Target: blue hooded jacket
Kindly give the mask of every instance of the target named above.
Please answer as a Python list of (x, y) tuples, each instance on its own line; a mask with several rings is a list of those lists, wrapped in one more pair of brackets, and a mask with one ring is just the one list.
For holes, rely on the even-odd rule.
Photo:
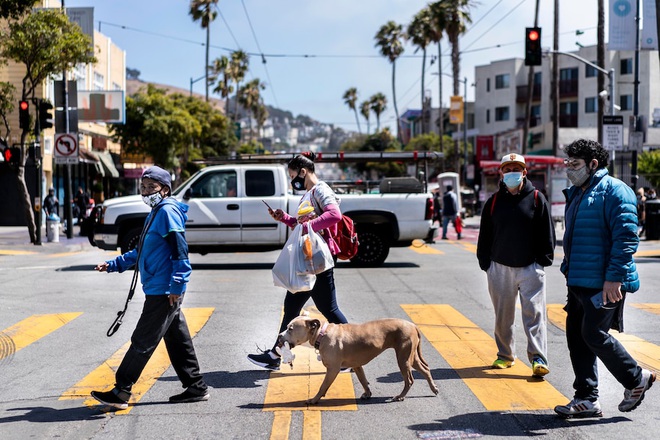
[[(188, 257), (188, 249), (184, 237), (188, 206), (183, 204), (168, 196), (146, 217), (145, 224), (148, 224), (155, 211), (155, 217), (147, 232), (138, 264), (139, 271), (144, 293), (150, 295), (183, 294), (192, 271)], [(107, 272), (122, 272), (134, 265), (138, 255), (138, 249), (136, 248), (108, 262)]]
[(622, 283), (621, 290), (627, 292), (636, 292), (640, 284), (633, 256), (637, 249), (639, 242), (637, 231), (637, 203), (635, 194), (625, 183), (608, 175), (608, 169), (598, 169), (591, 178), (588, 188), (584, 191), (578, 187), (572, 186), (564, 191), (567, 200), (565, 212), (566, 229), (564, 235), (563, 246), (565, 255), (561, 265), (561, 271), (566, 277), (568, 286), (602, 289), (605, 281)]

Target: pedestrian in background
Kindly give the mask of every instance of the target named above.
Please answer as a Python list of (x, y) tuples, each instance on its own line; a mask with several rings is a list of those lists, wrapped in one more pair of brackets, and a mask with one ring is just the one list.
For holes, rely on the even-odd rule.
[[(314, 160), (316, 156), (312, 151), (296, 155), (288, 164), (288, 172), (291, 179), (291, 187), (297, 191), (306, 190), (301, 199), (300, 204), (310, 203), (314, 208), (314, 219), (308, 222), (313, 231), (320, 232), (328, 244), (332, 254), (336, 255), (339, 249), (337, 244), (332, 238), (331, 230), (336, 230), (336, 225), (342, 217), (337, 196), (327, 183), (320, 181), (315, 172)], [(337, 303), (334, 275), (334, 269), (331, 268), (317, 275), (313, 290), (294, 293), (287, 291), (284, 301), (284, 310), (278, 334), (285, 330), (290, 321), (299, 316), (305, 303), (311, 298), (323, 316), (332, 324), (342, 324), (348, 322)], [(277, 336), (273, 347), (260, 353), (248, 355), (248, 360), (258, 366), (272, 370), (279, 370), (281, 361), (280, 356), (276, 351), (277, 341)], [(276, 220), (284, 223), (293, 229), (302, 220), (291, 216), (279, 208), (274, 210), (268, 208), (269, 214)], [(307, 225), (303, 224), (303, 234), (307, 234)]]
[(501, 180), (499, 190), (486, 201), (482, 213), (477, 248), (477, 256), (481, 270), (486, 271), (489, 291), (495, 313), (495, 338), (498, 350), (497, 359), (492, 363), (492, 368), (503, 369), (514, 366), (516, 355), (514, 333), (514, 325), (517, 301), (520, 297), (524, 329), (527, 339), (527, 355), (535, 377), (542, 377), (549, 373), (547, 350), (547, 327), (545, 267), (552, 265), (556, 240), (554, 227), (548, 202), (541, 192), (535, 188), (527, 178), (526, 162), (523, 156), (514, 153), (505, 155), (501, 160), (499, 171)]
[(53, 214), (59, 217), (59, 202), (55, 194), (55, 190), (52, 186), (48, 191), (48, 195), (44, 198), (43, 206), (44, 212), (47, 217)]
[(633, 256), (639, 244), (636, 195), (624, 182), (610, 176), (607, 169), (609, 154), (599, 143), (591, 140), (579, 139), (565, 147), (567, 174), (572, 186), (565, 190), (566, 202), (565, 213), (566, 227), (563, 240), (564, 256), (560, 269), (566, 278), (568, 291), (566, 309), (566, 337), (575, 379), (573, 383), (574, 397), (568, 404), (556, 406), (554, 411), (563, 417), (601, 417), (602, 413), (599, 401), (597, 358), (598, 358), (624, 388), (624, 397), (618, 407), (621, 412), (632, 411), (639, 405), (656, 378), (656, 373), (640, 367), (618, 340), (609, 334), (610, 328), (623, 332), (623, 311), (626, 294), (637, 291), (640, 284)]
[(143, 310), (131, 338), (131, 344), (115, 374), (116, 383), (112, 390), (103, 392), (92, 391), (91, 395), (101, 403), (120, 409), (127, 409), (132, 389), (161, 340), (163, 339), (173, 368), (186, 391), (168, 398), (171, 403), (193, 402), (208, 400), (209, 396), (208, 388), (200, 372), (199, 365), (185, 318), (181, 310), (181, 305), (192, 270), (188, 258), (188, 247), (185, 236), (185, 225), (188, 207), (171, 197), (171, 175), (164, 169), (154, 166), (143, 171), (140, 189), (143, 200), (152, 210), (145, 220), (145, 225), (138, 247), (112, 260), (97, 265), (95, 269), (100, 272), (123, 272), (137, 264), (145, 296)]
[(456, 218), (458, 214), (458, 201), (456, 193), (453, 192), (453, 185), (447, 185), (445, 193), (443, 194), (442, 209), (442, 229), (443, 227), (442, 239), (448, 239), (447, 234), (449, 222), (451, 222), (457, 234), (457, 240), (461, 240), (461, 234), (458, 229), (456, 223)]

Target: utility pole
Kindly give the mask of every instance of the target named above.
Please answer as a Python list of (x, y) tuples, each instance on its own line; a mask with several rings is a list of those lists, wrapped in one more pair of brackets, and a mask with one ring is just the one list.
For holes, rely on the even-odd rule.
[[(641, 131), (641, 123), (639, 115), (639, 61), (640, 39), (640, 0), (636, 0), (635, 31), (635, 43), (634, 66), (634, 81), (633, 104), (633, 123), (629, 128), (629, 132), (636, 131)], [(634, 192), (637, 188), (637, 184), (638, 178), (637, 174), (638, 162), (638, 151), (637, 149), (638, 143), (636, 142), (628, 146), (632, 149), (631, 180), (631, 185)], [(630, 140), (634, 138), (629, 135)]]
[[(65, 196), (64, 211), (66, 218), (67, 225), (66, 232), (67, 239), (73, 239), (73, 225), (72, 202), (72, 180), (71, 165), (68, 161), (65, 166)], [(65, 133), (69, 133), (69, 119), (68, 115), (69, 107), (67, 85), (67, 73), (65, 68), (62, 73), (63, 79), (64, 108), (61, 114), (64, 120)], [(61, 9), (64, 14), (66, 14), (65, 1), (62, 0)]]
[[(604, 22), (605, 18), (604, 4), (604, 0), (598, 0), (597, 41), (597, 65), (604, 69), (605, 64), (605, 51)], [(597, 106), (598, 104), (597, 113), (598, 122), (597, 120), (598, 131), (597, 136), (598, 141), (602, 146), (603, 142), (603, 122), (602, 122), (605, 109), (604, 110), (605, 98), (599, 94), (604, 88), (604, 75), (600, 72), (597, 77)], [(610, 95), (610, 100), (614, 100), (614, 96)]]

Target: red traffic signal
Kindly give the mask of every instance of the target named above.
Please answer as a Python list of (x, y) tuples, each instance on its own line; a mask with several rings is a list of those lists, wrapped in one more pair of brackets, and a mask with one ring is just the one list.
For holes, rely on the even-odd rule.
[(11, 162), (12, 152), (11, 148), (7, 147), (3, 149), (3, 158), (6, 163), (10, 163)]
[(538, 66), (542, 64), (541, 30), (539, 27), (533, 27), (531, 28), (526, 28), (525, 43), (525, 65), (530, 66)]
[(29, 103), (29, 102), (24, 100), (19, 102), (19, 125), (20, 129), (25, 130), (29, 130), (30, 126)]

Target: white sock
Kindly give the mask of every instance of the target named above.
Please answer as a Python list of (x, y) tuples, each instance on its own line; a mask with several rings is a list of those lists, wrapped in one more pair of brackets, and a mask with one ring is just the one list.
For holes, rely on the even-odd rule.
[(271, 358), (275, 360), (280, 358), (279, 357), (273, 350), (272, 350), (271, 350), (268, 352)]

